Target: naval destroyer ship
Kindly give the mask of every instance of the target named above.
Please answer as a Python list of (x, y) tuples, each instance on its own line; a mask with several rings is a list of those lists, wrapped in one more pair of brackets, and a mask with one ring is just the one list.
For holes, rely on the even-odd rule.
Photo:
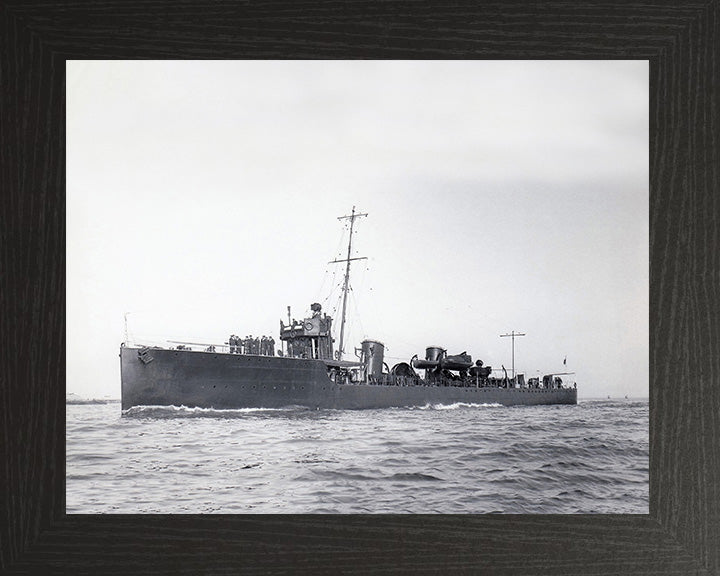
[(305, 407), (313, 409), (369, 409), (461, 403), (514, 405), (577, 404), (577, 388), (564, 383), (561, 376), (573, 373), (561, 372), (527, 379), (514, 371), (514, 337), (519, 334), (513, 333), (513, 365), (510, 377), (503, 366), (502, 376), (479, 360), (475, 361), (465, 352), (450, 355), (443, 346), (427, 346), (422, 358), (416, 356), (389, 367), (385, 360), (385, 345), (378, 340), (363, 340), (352, 359), (344, 359), (345, 319), (351, 262), (362, 258), (351, 258), (353, 230), (356, 219), (368, 215), (355, 212), (354, 206), (351, 215), (339, 218), (349, 220), (350, 231), (346, 258), (331, 263), (345, 263), (339, 341), (336, 349), (333, 334), (333, 318), (324, 313), (320, 304), (312, 303), (310, 315), (301, 321), (292, 320), (289, 306), (287, 324), (280, 320), (280, 351), (269, 345), (233, 337), (224, 344), (174, 342), (176, 347), (144, 346), (124, 341), (120, 348), (122, 410), (138, 406), (178, 406), (220, 409)]

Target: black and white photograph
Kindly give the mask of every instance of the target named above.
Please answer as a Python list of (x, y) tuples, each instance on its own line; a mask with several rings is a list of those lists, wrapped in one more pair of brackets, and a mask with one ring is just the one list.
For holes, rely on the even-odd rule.
[(649, 514), (649, 69), (647, 60), (124, 61), (72, 60), (66, 63), (67, 183), (66, 514)]

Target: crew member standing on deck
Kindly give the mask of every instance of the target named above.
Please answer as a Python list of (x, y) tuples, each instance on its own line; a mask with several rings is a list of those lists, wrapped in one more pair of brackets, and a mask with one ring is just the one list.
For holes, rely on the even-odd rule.
[(275, 355), (275, 342), (272, 336), (268, 336), (268, 347), (270, 357)]

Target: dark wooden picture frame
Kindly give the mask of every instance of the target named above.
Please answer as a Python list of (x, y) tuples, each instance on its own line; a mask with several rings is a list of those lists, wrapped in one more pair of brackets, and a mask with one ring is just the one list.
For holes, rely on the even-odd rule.
[[(442, 573), (447, 574), (720, 574), (720, 188), (719, 167), (720, 12), (718, 0), (678, 2), (448, 2), (241, 2), (234, 0), (165, 2), (136, 0), (99, 2), (6, 0), (0, 7), (0, 333), (0, 571), (9, 574), (296, 574)], [(647, 59), (650, 66), (650, 360), (650, 515), (289, 516), (181, 516), (65, 515), (65, 61), (69, 59), (132, 59), (203, 58), (583, 59)]]

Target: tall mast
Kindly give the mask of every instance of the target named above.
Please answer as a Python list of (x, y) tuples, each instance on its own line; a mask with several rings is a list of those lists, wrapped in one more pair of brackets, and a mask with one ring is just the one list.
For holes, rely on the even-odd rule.
[(346, 315), (346, 309), (347, 295), (349, 288), (350, 261), (357, 260), (366, 259), (366, 257), (361, 257), (351, 258), (352, 237), (355, 219), (361, 217), (367, 216), (367, 213), (355, 213), (355, 206), (353, 206), (351, 215), (347, 216), (338, 217), (338, 220), (350, 219), (350, 229), (348, 245), (347, 258), (342, 260), (335, 260), (329, 263), (346, 262), (346, 269), (343, 287), (343, 302), (342, 309), (341, 326), (338, 351), (338, 360), (341, 360), (344, 352), (344, 330)]
[(500, 335), (500, 337), (511, 337), (512, 339), (512, 370), (513, 378), (515, 378), (515, 373), (514, 352), (514, 341), (516, 337), (524, 336), (527, 334), (521, 333), (517, 333), (513, 331), (510, 333)]

